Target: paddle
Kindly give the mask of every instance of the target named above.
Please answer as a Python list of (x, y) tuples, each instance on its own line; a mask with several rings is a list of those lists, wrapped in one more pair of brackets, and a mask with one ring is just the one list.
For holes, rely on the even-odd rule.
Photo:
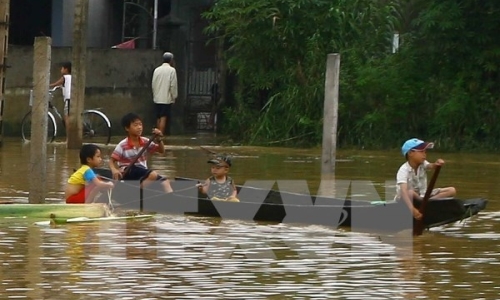
[(202, 146), (199, 146), (201, 149), (208, 153), (213, 155), (217, 155), (218, 153), (216, 152), (206, 148)]
[(138, 160), (149, 147), (154, 140), (158, 135), (157, 134), (153, 134), (153, 135), (149, 140), (147, 143), (139, 152), (134, 158), (131, 162), (124, 170), (122, 174), (122, 178), (129, 172), (130, 172), (131, 167), (135, 165), (135, 164)]
[(413, 235), (415, 236), (422, 235), (423, 231), (425, 228), (424, 222), (425, 216), (426, 207), (433, 189), (440, 171), (441, 167), (440, 165), (436, 165), (434, 173), (428, 186), (420, 207), (419, 210), (422, 215), (421, 219), (416, 222), (413, 229)]
[[(145, 146), (139, 152), (129, 165), (127, 166), (122, 174), (122, 178), (130, 171), (131, 167), (135, 165), (135, 164), (142, 155), (149, 147), (154, 140), (158, 135), (157, 134), (153, 134), (153, 135), (149, 140)], [(140, 190), (140, 211), (142, 214), (143, 210), (143, 190), (142, 185), (141, 183)]]

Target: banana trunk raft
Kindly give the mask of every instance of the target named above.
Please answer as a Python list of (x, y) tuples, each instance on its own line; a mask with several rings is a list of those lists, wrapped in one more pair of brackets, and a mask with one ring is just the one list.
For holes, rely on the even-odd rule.
[(107, 217), (110, 215), (109, 209), (107, 205), (102, 203), (90, 204), (26, 204), (13, 203), (9, 204), (0, 204), (0, 218), (12, 217), (27, 218), (57, 218), (66, 219), (80, 217), (94, 218)]

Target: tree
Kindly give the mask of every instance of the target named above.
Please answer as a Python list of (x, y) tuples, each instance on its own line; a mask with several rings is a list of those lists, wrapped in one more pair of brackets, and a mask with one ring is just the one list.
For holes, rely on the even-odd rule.
[[(339, 52), (343, 54), (343, 62), (346, 66), (388, 53), (393, 30), (392, 4), (373, 0), (273, 0), (238, 1), (230, 0), (220, 0), (204, 16), (211, 21), (208, 31), (228, 41), (229, 46), (226, 52), (228, 67), (238, 75), (238, 87), (236, 91), (237, 104), (227, 112), (230, 132), (234, 132), (252, 142), (256, 143), (302, 136), (308, 136), (302, 141), (315, 143), (320, 140), (325, 64), (327, 53)], [(347, 73), (350, 67), (345, 67)]]
[[(229, 133), (236, 133), (239, 138), (255, 143), (296, 138), (293, 144), (318, 144), (321, 140), (323, 90), (326, 55), (333, 52), (341, 53), (339, 124), (339, 145), (352, 145), (370, 147), (399, 144), (407, 138), (416, 136), (435, 140), (443, 148), (481, 148), (497, 149), (500, 144), (499, 96), (500, 36), (496, 33), (500, 27), (500, 2), (493, 0), (350, 0), (218, 0), (212, 9), (204, 15), (212, 22), (206, 30), (229, 42), (225, 56), (229, 67), (238, 77), (235, 95), (236, 105), (226, 110)], [(402, 44), (397, 54), (390, 53), (391, 39), (394, 32), (400, 32)]]

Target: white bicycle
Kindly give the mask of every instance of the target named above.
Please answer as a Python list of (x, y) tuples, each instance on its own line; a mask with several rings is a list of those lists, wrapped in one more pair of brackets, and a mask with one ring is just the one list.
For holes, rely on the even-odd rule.
[[(82, 143), (92, 143), (107, 144), (110, 142), (111, 134), (111, 122), (107, 116), (97, 108), (93, 109), (84, 110), (82, 114), (83, 128)], [(57, 125), (56, 118), (61, 121), (64, 127), (65, 124), (61, 115), (57, 109), (52, 103), (53, 95), (56, 90), (61, 87), (55, 87), (49, 90), (49, 103), (47, 137), (47, 142), (52, 142), (57, 135)], [(28, 111), (22, 121), (22, 137), (25, 142), (30, 140), (31, 134), (31, 120), (32, 110)], [(30, 96), (30, 107), (32, 106), (32, 90)]]

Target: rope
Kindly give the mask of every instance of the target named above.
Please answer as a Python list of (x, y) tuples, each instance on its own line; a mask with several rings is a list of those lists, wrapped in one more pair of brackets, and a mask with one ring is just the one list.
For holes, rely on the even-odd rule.
[[(182, 189), (176, 190), (169, 194), (176, 195), (176, 192), (177, 193), (193, 189), (198, 187), (194, 184), (193, 186)], [(144, 202), (146, 200), (150, 200), (158, 197), (162, 197), (168, 194), (165, 193), (159, 193), (159, 194), (143, 198)], [(108, 201), (112, 211), (114, 210), (114, 205), (113, 207), (111, 196), (112, 192), (112, 188), (108, 191)], [(135, 185), (130, 184), (123, 180), (118, 181), (125, 186), (136, 187)], [(121, 202), (122, 205), (129, 204), (140, 201), (140, 199), (136, 199), (138, 200), (134, 200), (127, 202)], [(100, 177), (105, 180), (112, 181), (116, 181), (116, 180), (101, 175), (98, 177)], [(143, 188), (142, 187), (143, 191), (158, 191), (154, 189)]]
[(107, 191), (108, 201), (108, 205), (110, 208), (110, 212), (113, 213), (114, 211), (114, 206), (112, 202), (112, 189), (108, 189)]
[(310, 133), (306, 133), (296, 136), (280, 140), (275, 141), (271, 141), (267, 143), (269, 144), (273, 144), (280, 143), (296, 139), (309, 135), (314, 133), (316, 132), (308, 132)]
[(461, 224), (463, 221), (463, 225), (464, 227), (466, 223), (468, 218), (470, 218), (474, 215), (473, 214), (471, 207), (467, 207), (467, 209), (463, 216), (462, 215), (462, 219), (460, 221)]

